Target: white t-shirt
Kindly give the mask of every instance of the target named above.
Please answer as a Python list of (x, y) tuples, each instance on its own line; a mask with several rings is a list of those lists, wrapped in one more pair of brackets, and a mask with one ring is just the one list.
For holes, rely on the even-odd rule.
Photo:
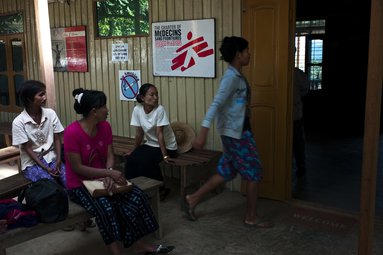
[(33, 143), (32, 147), (33, 151), (39, 154), (50, 150), (42, 157), (49, 163), (56, 159), (56, 154), (54, 150), (54, 134), (62, 132), (64, 129), (55, 111), (49, 108), (42, 108), (42, 116), (40, 125), (35, 122), (25, 109), (13, 120), (12, 127), (12, 142), (14, 146), (19, 146), (20, 150), (21, 164), (21, 169), (24, 170), (27, 166), (32, 166), (36, 164), (34, 160), (30, 158), (26, 151), (22, 149), (21, 145), (29, 141)]
[(145, 113), (143, 105), (138, 104), (133, 110), (132, 116), (130, 124), (133, 126), (137, 126), (142, 127), (146, 141), (145, 144), (149, 146), (155, 147), (159, 147), (159, 144), (156, 129), (159, 126), (164, 126), (164, 137), (166, 148), (170, 150), (177, 150), (177, 145), (175, 136), (173, 131), (171, 127), (165, 110), (163, 106), (159, 105), (148, 114)]

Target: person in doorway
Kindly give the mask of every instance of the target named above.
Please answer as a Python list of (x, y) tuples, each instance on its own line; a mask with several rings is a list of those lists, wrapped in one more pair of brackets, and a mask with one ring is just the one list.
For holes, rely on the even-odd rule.
[(203, 120), (201, 129), (194, 143), (194, 148), (200, 149), (205, 145), (210, 127), (217, 116), (217, 127), (220, 134), (223, 147), (223, 154), (218, 163), (217, 172), (202, 186), (194, 193), (185, 196), (186, 212), (190, 220), (196, 220), (194, 210), (204, 196), (209, 192), (213, 190), (223, 183), (232, 180), (239, 173), (243, 179), (247, 181), (246, 194), (246, 213), (244, 219), (244, 224), (248, 226), (263, 228), (273, 227), (272, 223), (262, 220), (257, 216), (256, 209), (258, 193), (258, 184), (262, 178), (262, 166), (257, 151), (256, 145), (250, 125), (250, 112), (248, 105), (250, 98), (250, 87), (246, 79), (241, 72), (243, 66), (248, 66), (250, 59), (250, 55), (248, 45), (248, 41), (240, 37), (233, 36), (224, 38), (220, 50), (223, 58), (229, 65), (221, 80), (219, 88)]
[(25, 108), (13, 121), (12, 126), (12, 144), (20, 147), (21, 167), (23, 175), (28, 179), (34, 182), (42, 178), (46, 178), (51, 180), (55, 180), (65, 187), (66, 183), (65, 172), (65, 167), (61, 160), (61, 143), (60, 134), (64, 129), (55, 111), (49, 108), (45, 108), (46, 100), (46, 86), (42, 82), (34, 80), (28, 80), (23, 83), (19, 92), (20, 99)]
[[(111, 254), (116, 255), (122, 254), (121, 248), (118, 241), (122, 241), (124, 248), (132, 246), (137, 252), (149, 254), (166, 254), (173, 250), (174, 246), (151, 245), (144, 242), (143, 237), (158, 229), (158, 224), (152, 211), (146, 194), (135, 185), (129, 193), (115, 193), (115, 184), (126, 185), (126, 179), (122, 172), (113, 169), (114, 163), (114, 156), (112, 146), (112, 132), (110, 124), (106, 120), (109, 113), (106, 104), (107, 98), (103, 92), (94, 90), (87, 90), (79, 88), (71, 92), (75, 99), (74, 108), (77, 114), (82, 114), (82, 119), (75, 121), (67, 127), (64, 133), (64, 149), (67, 174), (67, 184), (69, 197), (74, 202), (85, 208), (87, 212), (96, 218), (96, 222), (100, 233)], [(94, 198), (82, 184), (82, 180), (102, 179), (105, 188), (113, 195)]]
[[(139, 104), (134, 108), (130, 124), (136, 127), (135, 145), (131, 153), (126, 157), (125, 176), (129, 179), (139, 176), (143, 176), (161, 181), (164, 181), (159, 163), (164, 160), (166, 161), (177, 155), (177, 147), (176, 138), (170, 124), (164, 107), (158, 103), (159, 98), (157, 89), (154, 84), (146, 83), (141, 86), (136, 99)], [(163, 201), (169, 193), (171, 189), (163, 187), (160, 188), (160, 197)], [(146, 142), (143, 144), (144, 137)]]
[(294, 91), (293, 98), (294, 102), (293, 109), (293, 153), (295, 159), (296, 171), (296, 177), (300, 178), (306, 175), (306, 166), (305, 143), (303, 123), (303, 105), (302, 98), (308, 93), (309, 89), (309, 80), (307, 75), (303, 71), (296, 67), (294, 69)]

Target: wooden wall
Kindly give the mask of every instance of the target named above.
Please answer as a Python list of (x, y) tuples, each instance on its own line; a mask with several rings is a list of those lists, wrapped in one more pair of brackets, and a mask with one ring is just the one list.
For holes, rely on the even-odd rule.
[[(150, 0), (149, 6), (150, 16), (150, 22), (212, 18), (216, 19), (216, 71), (217, 77), (213, 79), (196, 78), (156, 77), (152, 75), (152, 60), (151, 37), (140, 37), (105, 39), (95, 39), (94, 30), (93, 0), (76, 0), (69, 5), (57, 2), (49, 4), (50, 24), (52, 28), (83, 25), (87, 27), (88, 69), (87, 73), (65, 72), (55, 72), (56, 100), (57, 112), (64, 126), (79, 118), (73, 110), (73, 98), (71, 94), (74, 88), (82, 87), (88, 89), (95, 89), (104, 91), (108, 98), (108, 107), (110, 111), (109, 120), (112, 126), (114, 134), (133, 137), (135, 130), (130, 127), (130, 118), (135, 102), (119, 101), (118, 70), (141, 70), (141, 77), (142, 83), (149, 82), (153, 83), (159, 88), (160, 103), (167, 109), (170, 121), (180, 121), (188, 123), (197, 132), (206, 111), (218, 87), (219, 81), (226, 66), (223, 61), (219, 59), (219, 47), (224, 36), (241, 35), (241, 1), (237, 0)], [(0, 0), (0, 14), (23, 9), (25, 17), (25, 36), (27, 49), (28, 79), (39, 79), (38, 67), (33, 0)], [(122, 41), (129, 44), (129, 61), (125, 63), (111, 63), (111, 44), (117, 41)], [(222, 145), (214, 127), (211, 128), (206, 148), (220, 150)], [(12, 120), (15, 115), (2, 113), (0, 117), (0, 121)]]

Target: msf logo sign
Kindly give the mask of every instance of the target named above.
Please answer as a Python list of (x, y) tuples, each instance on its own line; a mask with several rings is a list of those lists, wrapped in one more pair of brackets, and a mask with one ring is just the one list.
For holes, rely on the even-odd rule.
[(177, 49), (176, 52), (179, 55), (172, 59), (172, 65), (170, 69), (175, 70), (179, 68), (183, 72), (189, 68), (196, 64), (195, 56), (197, 58), (204, 58), (214, 54), (214, 49), (210, 48), (207, 42), (205, 41), (203, 35), (195, 39), (192, 39), (193, 33), (188, 31), (187, 38), (188, 42)]

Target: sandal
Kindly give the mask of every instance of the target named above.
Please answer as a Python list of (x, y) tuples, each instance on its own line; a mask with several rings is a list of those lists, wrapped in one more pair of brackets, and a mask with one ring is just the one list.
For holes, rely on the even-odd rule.
[(175, 247), (176, 246), (171, 246), (157, 245), (155, 251), (150, 252), (146, 252), (147, 255), (154, 254), (167, 254), (173, 251)]
[(244, 222), (245, 226), (253, 228), (271, 228), (275, 225), (274, 224), (268, 221), (259, 220), (254, 223), (253, 222), (249, 222), (245, 220)]

